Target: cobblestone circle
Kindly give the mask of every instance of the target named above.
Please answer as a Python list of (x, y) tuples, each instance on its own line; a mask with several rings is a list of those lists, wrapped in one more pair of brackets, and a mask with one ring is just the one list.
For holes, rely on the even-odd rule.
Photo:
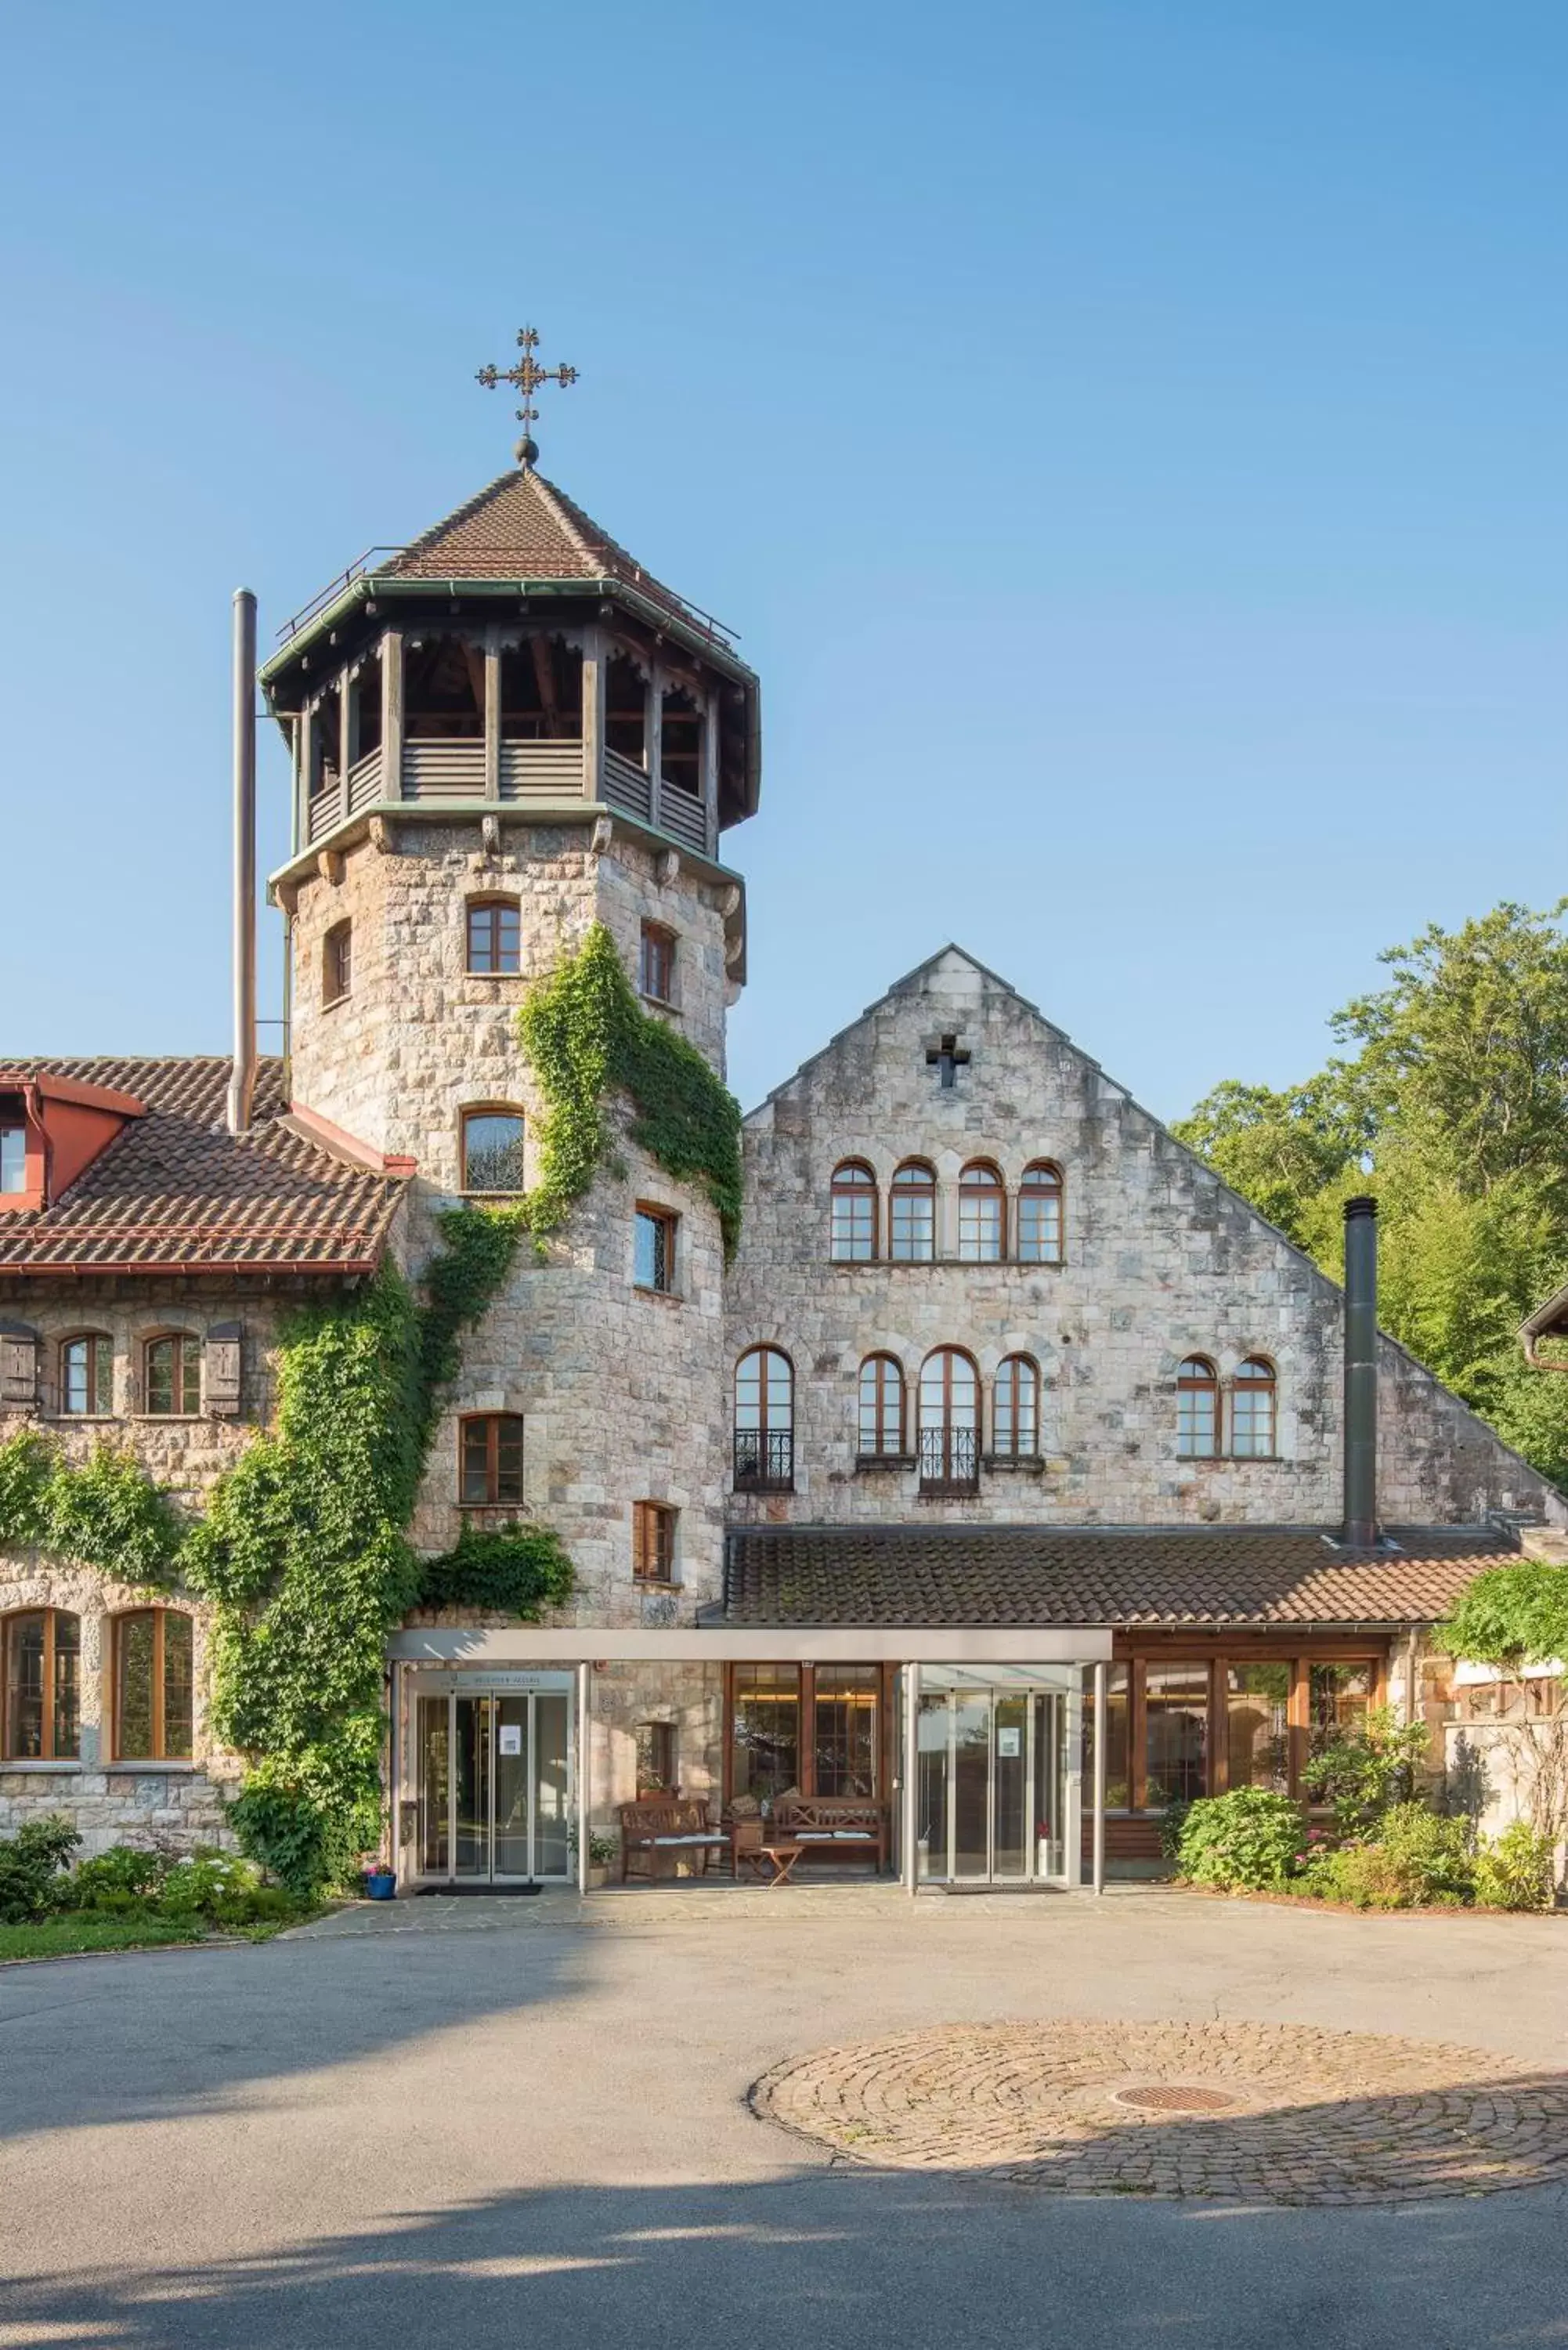
[[(1296, 2026), (1239, 2022), (1137, 2023), (1081, 2021), (929, 2029), (826, 2050), (780, 2064), (753, 2086), (753, 2111), (854, 2161), (889, 2168), (965, 2173), (1056, 2192), (1213, 2198), (1301, 2204), (1407, 2201), (1543, 2184), (1568, 2175), (1568, 2074), (1458, 2046)], [(1176, 2111), (1147, 2103), (1152, 2090), (1204, 2091), (1228, 2098), (1228, 2110)]]

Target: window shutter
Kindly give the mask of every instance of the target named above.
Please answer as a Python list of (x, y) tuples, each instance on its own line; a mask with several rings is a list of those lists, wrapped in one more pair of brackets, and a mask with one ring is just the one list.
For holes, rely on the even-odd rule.
[(224, 1417), (237, 1417), (241, 1410), (243, 1326), (236, 1321), (211, 1326), (205, 1338), (203, 1372), (206, 1407), (210, 1415)]
[(38, 1400), (39, 1340), (37, 1332), (26, 1325), (0, 1321), (0, 1408), (36, 1409)]

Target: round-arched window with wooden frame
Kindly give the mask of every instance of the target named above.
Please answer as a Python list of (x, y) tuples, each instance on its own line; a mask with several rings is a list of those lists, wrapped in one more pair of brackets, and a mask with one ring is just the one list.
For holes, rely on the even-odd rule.
[(1000, 1364), (994, 1382), (992, 1451), (995, 1455), (1010, 1459), (1034, 1459), (1039, 1450), (1039, 1370), (1033, 1360), (1025, 1355), (1012, 1355)]
[(1025, 1168), (1020, 1186), (1017, 1207), (1017, 1257), (1022, 1262), (1061, 1263), (1063, 1255), (1063, 1180), (1060, 1170), (1053, 1162), (1037, 1161)]
[(1219, 1439), (1219, 1382), (1213, 1364), (1207, 1357), (1193, 1356), (1183, 1359), (1178, 1372), (1178, 1455), (1184, 1458), (1213, 1458), (1217, 1454)]
[(488, 895), (468, 899), (465, 910), (465, 948), (467, 973), (477, 976), (517, 975), (521, 968), (520, 930), (521, 919), (519, 899), (504, 896)]
[(193, 1619), (181, 1609), (161, 1607), (125, 1612), (113, 1619), (113, 1753), (121, 1761), (187, 1761), (192, 1758), (193, 1740)]
[(895, 1357), (879, 1353), (865, 1359), (859, 1372), (857, 1453), (863, 1459), (895, 1457), (903, 1453), (905, 1397), (902, 1369)]
[(831, 1257), (836, 1262), (869, 1262), (877, 1257), (878, 1236), (878, 1192), (872, 1167), (861, 1160), (846, 1160), (834, 1170), (831, 1190)]
[(793, 1487), (793, 1370), (788, 1357), (777, 1347), (763, 1346), (749, 1349), (738, 1361), (735, 1376), (733, 1437), (733, 1480), (735, 1491), (789, 1492)]
[(1006, 1222), (1005, 1191), (1001, 1172), (991, 1161), (973, 1161), (961, 1170), (959, 1184), (959, 1258), (965, 1262), (1000, 1262), (1006, 1255)]
[(936, 1224), (936, 1177), (934, 1169), (926, 1160), (911, 1159), (898, 1167), (892, 1179), (889, 1202), (890, 1257), (898, 1262), (929, 1262), (934, 1258)]
[(77, 1761), (80, 1752), (80, 1622), (78, 1615), (65, 1609), (43, 1608), (16, 1612), (0, 1620), (0, 1745), (7, 1761)]
[(1231, 1419), (1231, 1452), (1236, 1458), (1272, 1458), (1276, 1451), (1276, 1376), (1272, 1363), (1261, 1357), (1250, 1357), (1239, 1366), (1232, 1379)]
[(143, 1350), (144, 1410), (149, 1416), (192, 1418), (200, 1414), (202, 1351), (200, 1340), (192, 1334), (171, 1331), (147, 1340)]
[(979, 1380), (973, 1360), (960, 1348), (945, 1347), (931, 1352), (921, 1367), (919, 1399), (920, 1486), (927, 1492), (972, 1493), (978, 1484), (979, 1450)]
[(59, 1358), (59, 1410), (64, 1417), (106, 1418), (113, 1415), (113, 1341), (101, 1332), (85, 1332), (71, 1336), (61, 1344)]

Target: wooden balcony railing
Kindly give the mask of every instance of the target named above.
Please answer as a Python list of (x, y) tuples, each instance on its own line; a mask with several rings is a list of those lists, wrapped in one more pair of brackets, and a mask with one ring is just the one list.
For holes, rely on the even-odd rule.
[[(515, 806), (600, 796), (609, 806), (704, 856), (715, 854), (704, 800), (667, 781), (656, 796), (646, 768), (621, 754), (606, 748), (597, 794), (589, 787), (581, 740), (504, 740), (499, 746), (498, 797), (503, 804)], [(412, 736), (403, 743), (400, 775), (390, 772), (380, 746), (355, 760), (346, 783), (330, 763), (322, 766), (320, 786), (309, 796), (305, 847), (325, 840), (346, 818), (382, 806), (482, 802), (487, 798), (485, 743), (476, 737)]]

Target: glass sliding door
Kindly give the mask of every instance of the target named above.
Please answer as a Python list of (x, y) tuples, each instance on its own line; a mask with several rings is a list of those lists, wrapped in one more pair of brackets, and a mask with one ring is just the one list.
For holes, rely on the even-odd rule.
[(572, 1704), (568, 1690), (459, 1690), (418, 1695), (413, 1723), (418, 1793), (420, 1875), (429, 1881), (495, 1883), (566, 1879), (571, 1874), (570, 1827), (573, 1798)]
[(1069, 1720), (1064, 1688), (1038, 1686), (1045, 1669), (1033, 1669), (1004, 1686), (970, 1681), (938, 1690), (922, 1686), (917, 1727), (917, 1877), (931, 1882), (1016, 1884), (1064, 1877), (1066, 1859), (1065, 1807), (1069, 1769)]

